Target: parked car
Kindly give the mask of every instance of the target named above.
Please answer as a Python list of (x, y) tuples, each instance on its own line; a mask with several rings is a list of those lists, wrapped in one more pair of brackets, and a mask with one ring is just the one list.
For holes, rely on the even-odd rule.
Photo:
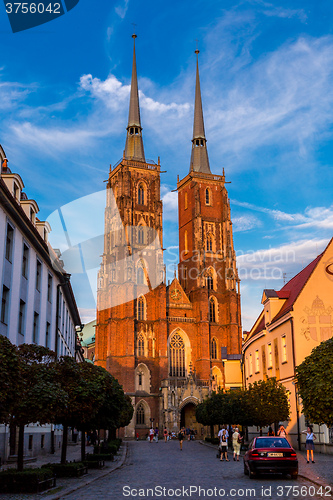
[(270, 437), (264, 436), (262, 437), (256, 437), (252, 440), (244, 457), (244, 474), (248, 475), (253, 478), (260, 473), (275, 473), (290, 474), (293, 479), (296, 479), (298, 475), (298, 461), (296, 452), (289, 443), (286, 438), (276, 437)]

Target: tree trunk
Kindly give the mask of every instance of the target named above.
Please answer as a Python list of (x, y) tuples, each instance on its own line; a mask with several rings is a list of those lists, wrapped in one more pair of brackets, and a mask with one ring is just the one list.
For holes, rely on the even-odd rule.
[(66, 464), (67, 443), (68, 437), (68, 425), (63, 425), (63, 437), (62, 441), (61, 458), (61, 464)]
[(19, 433), (18, 450), (17, 469), (19, 472), (23, 471), (24, 463), (23, 458), (24, 460), (24, 424), (20, 424), (19, 427)]
[(262, 436), (262, 427), (260, 427), (260, 436)]
[(81, 460), (82, 462), (85, 461), (86, 449), (86, 437), (85, 432), (83, 429), (81, 432)]
[(211, 424), (210, 429), (211, 438), (214, 438), (214, 425), (212, 425)]
[(116, 439), (116, 428), (111, 428), (113, 429), (109, 429), (108, 439), (108, 443), (109, 442)]

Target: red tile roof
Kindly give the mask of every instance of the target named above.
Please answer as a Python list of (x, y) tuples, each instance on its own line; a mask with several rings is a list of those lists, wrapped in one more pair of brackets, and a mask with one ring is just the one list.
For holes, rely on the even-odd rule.
[(287, 283), (284, 286), (281, 290), (277, 292), (280, 299), (285, 298), (287, 299), (280, 310), (277, 314), (272, 321), (273, 322), (279, 319), (293, 308), (293, 305), (316, 267), (321, 258), (323, 253), (318, 256), (307, 266), (295, 276)]

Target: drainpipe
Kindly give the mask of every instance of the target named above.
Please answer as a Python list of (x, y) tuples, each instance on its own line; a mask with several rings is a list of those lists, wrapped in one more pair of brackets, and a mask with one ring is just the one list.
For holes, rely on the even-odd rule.
[[(295, 390), (296, 415), (297, 417), (297, 434), (298, 448), (300, 452), (301, 450), (301, 438), (300, 431), (299, 416), (299, 412), (298, 397), (296, 384), (294, 384)], [(291, 331), (292, 343), (292, 351), (293, 363), (293, 367), (294, 377), (295, 375), (296, 362), (295, 353), (295, 346), (294, 331), (293, 318), (290, 318)]]

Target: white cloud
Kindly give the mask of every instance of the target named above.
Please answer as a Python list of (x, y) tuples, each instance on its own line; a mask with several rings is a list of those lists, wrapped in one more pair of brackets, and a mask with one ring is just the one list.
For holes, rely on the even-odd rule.
[(318, 254), (322, 252), (328, 243), (328, 239), (314, 239), (310, 240), (303, 240), (261, 250), (249, 251), (245, 253), (237, 252), (237, 264), (241, 280), (246, 281), (264, 281), (267, 288), (275, 288), (274, 282), (278, 281), (281, 288), (284, 279), (290, 279), (313, 260)]
[(115, 7), (115, 11), (118, 16), (122, 19), (124, 19), (128, 10), (129, 0), (124, 0), (122, 3)]
[(163, 204), (163, 216), (164, 220), (169, 220), (178, 221), (178, 194), (177, 192), (173, 192), (169, 190), (166, 192), (167, 187), (162, 185), (161, 188), (161, 192)]
[(244, 215), (237, 217), (233, 217), (232, 222), (233, 220), (233, 230), (234, 232), (238, 232), (247, 231), (261, 226), (262, 222), (257, 218), (251, 215)]
[[(112, 109), (116, 109), (125, 103), (128, 107), (128, 99), (130, 91), (130, 85), (123, 85), (112, 73), (107, 79), (103, 81), (98, 78), (93, 78), (91, 74), (81, 76), (80, 81), (80, 85), (82, 89), (90, 92), (92, 96), (101, 100), (109, 107)], [(190, 110), (191, 106), (187, 103), (181, 104), (177, 104), (174, 102), (167, 104), (157, 101), (147, 96), (141, 91), (139, 91), (140, 105), (141, 108), (155, 114), (161, 114), (171, 112), (175, 112), (178, 116), (182, 116)]]

